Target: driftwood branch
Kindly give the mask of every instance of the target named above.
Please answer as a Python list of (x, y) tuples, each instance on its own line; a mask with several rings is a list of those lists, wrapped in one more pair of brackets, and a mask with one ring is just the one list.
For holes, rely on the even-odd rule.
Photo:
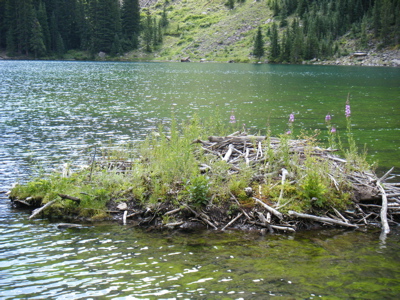
[(358, 226), (356, 225), (340, 221), (330, 218), (324, 217), (320, 217), (312, 215), (300, 213), (298, 213), (294, 211), (289, 211), (289, 215), (294, 216), (300, 218), (302, 218), (314, 220), (320, 222), (326, 223), (335, 224), (342, 226), (349, 227), (358, 228)]
[(123, 225), (126, 225), (127, 215), (128, 211), (126, 210), (125, 209), (123, 216)]
[(383, 234), (387, 234), (390, 232), (390, 228), (388, 224), (387, 217), (387, 210), (388, 206), (386, 194), (385, 190), (383, 188), (380, 183), (380, 180), (378, 180), (377, 185), (382, 195), (382, 207), (380, 212), (380, 216), (382, 225), (382, 232)]
[(288, 171), (284, 168), (282, 168), (282, 178), (281, 185), (282, 185), (278, 201), (277, 205), (278, 207), (280, 206), (280, 202), (282, 199), (284, 190), (284, 186), (286, 178), (287, 174), (288, 176)]
[(264, 207), (266, 209), (271, 213), (280, 219), (283, 219), (283, 217), (282, 213), (281, 213), (275, 209), (269, 206), (260, 200), (255, 197), (252, 198), (257, 202), (255, 203), (257, 203)]
[(176, 208), (178, 209), (174, 209), (165, 213), (164, 215), (170, 215), (178, 212), (182, 209), (180, 208)]
[(200, 215), (200, 214), (195, 211), (187, 205), (186, 206), (195, 216), (199, 218), (212, 227), (216, 230), (218, 229), (217, 227), (208, 220)]
[(37, 215), (45, 209), (50, 206), (56, 202), (56, 200), (53, 200), (47, 203), (43, 206), (39, 208), (35, 209), (29, 218), (30, 219), (34, 218)]
[(81, 199), (76, 197), (71, 196), (63, 194), (58, 194), (58, 196), (59, 196), (63, 199), (67, 199), (72, 200), (78, 203), (80, 203)]
[(223, 231), (228, 227), (238, 220), (243, 214), (242, 212), (240, 213), (233, 219), (221, 229)]

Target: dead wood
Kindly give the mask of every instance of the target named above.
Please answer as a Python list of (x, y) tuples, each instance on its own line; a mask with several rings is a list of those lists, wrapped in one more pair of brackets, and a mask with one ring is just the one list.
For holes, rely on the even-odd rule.
[(320, 222), (332, 224), (336, 224), (341, 226), (357, 228), (358, 226), (356, 225), (347, 223), (330, 218), (325, 217), (321, 217), (307, 214), (299, 213), (293, 211), (289, 211), (289, 215), (292, 216), (294, 216), (298, 218), (302, 218), (314, 220)]
[(81, 199), (76, 197), (71, 196), (63, 194), (58, 194), (58, 196), (59, 196), (63, 199), (67, 199), (72, 200), (78, 203), (80, 203)]
[(53, 200), (47, 203), (43, 206), (39, 208), (35, 209), (29, 218), (30, 219), (34, 218), (36, 216), (45, 209), (50, 206), (56, 202), (56, 200)]

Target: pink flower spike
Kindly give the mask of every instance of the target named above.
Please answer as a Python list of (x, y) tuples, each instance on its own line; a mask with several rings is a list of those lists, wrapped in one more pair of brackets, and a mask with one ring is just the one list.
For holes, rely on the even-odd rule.
[(349, 118), (351, 116), (351, 112), (350, 105), (348, 104), (346, 104), (345, 112), (346, 118)]
[(328, 122), (331, 120), (331, 115), (329, 114), (327, 114), (325, 118), (325, 121)]
[(334, 127), (331, 128), (331, 133), (336, 133), (336, 128)]
[(293, 112), (292, 114), (291, 112), (289, 119), (289, 123), (293, 123), (295, 119), (294, 116)]
[(230, 123), (236, 123), (236, 120), (233, 109), (230, 117)]
[(285, 133), (288, 135), (292, 134), (291, 133), (291, 130), (289, 130)]

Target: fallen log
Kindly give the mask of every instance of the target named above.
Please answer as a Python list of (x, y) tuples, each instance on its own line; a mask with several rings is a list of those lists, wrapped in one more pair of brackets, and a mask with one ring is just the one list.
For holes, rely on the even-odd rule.
[(235, 222), (242, 216), (243, 216), (243, 213), (242, 212), (240, 213), (232, 220), (221, 229), (223, 231), (228, 227), (230, 226)]
[(324, 217), (320, 217), (312, 215), (300, 213), (298, 213), (294, 211), (290, 211), (287, 213), (291, 216), (296, 216), (294, 217), (309, 219), (325, 223), (334, 224), (347, 227), (358, 228), (358, 226), (356, 225), (340, 221), (330, 218)]
[(223, 142), (227, 140), (234, 143), (241, 143), (251, 141), (262, 141), (266, 139), (266, 136), (228, 136), (224, 137), (216, 136), (211, 136), (207, 139), (211, 142)]
[(388, 205), (387, 200), (386, 193), (385, 191), (381, 185), (380, 178), (377, 183), (377, 185), (382, 195), (382, 206), (381, 210), (380, 215), (382, 226), (382, 234), (387, 234), (390, 232), (390, 228), (387, 219), (387, 209)]
[(43, 206), (34, 210), (33, 211), (33, 212), (29, 218), (30, 219), (34, 218), (37, 215), (45, 209), (50, 206), (56, 202), (56, 200), (53, 200), (47, 203)]
[(255, 197), (252, 197), (255, 201), (266, 209), (271, 213), (280, 219), (283, 219), (283, 217), (282, 213), (281, 213), (275, 209), (269, 206), (260, 200)]
[(82, 228), (83, 226), (84, 225), (69, 223), (59, 223), (58, 225), (57, 223), (57, 228), (60, 229), (75, 228)]
[(58, 194), (58, 196), (59, 196), (63, 199), (68, 199), (74, 201), (78, 203), (80, 203), (81, 199), (76, 197), (71, 196), (63, 194)]

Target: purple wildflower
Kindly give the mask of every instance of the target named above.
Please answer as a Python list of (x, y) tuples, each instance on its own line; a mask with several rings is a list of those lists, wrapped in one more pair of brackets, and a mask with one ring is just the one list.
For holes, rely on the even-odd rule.
[(336, 128), (334, 127), (331, 128), (331, 133), (336, 133)]
[(350, 105), (346, 104), (345, 112), (346, 118), (349, 118), (351, 115)]
[(236, 123), (236, 120), (233, 109), (230, 117), (230, 123)]
[(327, 114), (325, 118), (325, 121), (328, 122), (331, 120), (331, 115), (329, 114)]
[(289, 130), (285, 133), (288, 135), (290, 135), (292, 133), (291, 130)]
[(289, 119), (289, 123), (293, 123), (295, 119), (294, 120), (294, 115), (295, 114), (291, 113)]

